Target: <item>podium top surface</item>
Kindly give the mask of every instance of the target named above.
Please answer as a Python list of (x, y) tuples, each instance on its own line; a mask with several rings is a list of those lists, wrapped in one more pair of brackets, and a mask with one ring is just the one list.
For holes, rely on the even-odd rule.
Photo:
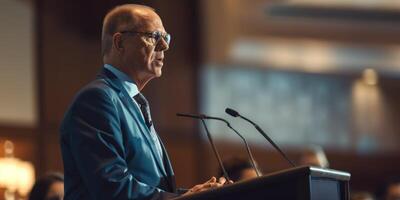
[(291, 168), (283, 170), (268, 174), (257, 178), (244, 181), (240, 181), (220, 188), (202, 192), (195, 194), (183, 197), (176, 198), (180, 200), (205, 199), (210, 198), (217, 193), (221, 195), (231, 193), (229, 192), (234, 191), (245, 190), (245, 188), (252, 188), (262, 186), (268, 187), (269, 184), (270, 186), (284, 182), (291, 182), (298, 178), (305, 178), (309, 177), (314, 178), (322, 178), (329, 179), (342, 182), (348, 182), (350, 179), (350, 173), (329, 169), (325, 169), (316, 167), (306, 166), (301, 166), (299, 167)]
[(308, 166), (298, 166), (300, 167), (291, 168), (279, 171), (264, 175), (263, 177), (267, 177), (272, 178), (276, 176), (288, 175), (289, 176), (298, 175), (302, 175), (306, 174), (311, 176), (314, 177), (328, 178), (335, 179), (341, 181), (346, 181), (350, 180), (350, 173), (331, 169), (323, 168)]

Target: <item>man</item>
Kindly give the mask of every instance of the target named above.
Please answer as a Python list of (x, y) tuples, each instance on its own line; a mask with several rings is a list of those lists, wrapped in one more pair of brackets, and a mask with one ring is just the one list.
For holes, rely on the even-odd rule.
[[(165, 149), (153, 126), (147, 101), (140, 92), (151, 79), (161, 76), (165, 51), (169, 49), (170, 35), (166, 33), (160, 18), (153, 9), (141, 5), (127, 4), (115, 8), (108, 13), (103, 21), (102, 42), (102, 50), (104, 66), (98, 77), (82, 89), (77, 95), (67, 112), (60, 128), (61, 136), (61, 145), (65, 174), (65, 199), (91, 199), (96, 200), (103, 199), (107, 200), (116, 199), (163, 199), (178, 196), (179, 191), (175, 189), (174, 175)], [(226, 182), (222, 177), (218, 182), (214, 177), (205, 183), (198, 185), (187, 191), (184, 195), (222, 186)]]
[(361, 191), (357, 192), (358, 191), (352, 191), (350, 196), (350, 200), (375, 200), (374, 196), (370, 193), (365, 191)]
[(64, 196), (64, 177), (62, 174), (58, 173), (49, 173), (42, 177), (36, 180), (36, 181), (31, 190), (29, 194), (28, 200), (63, 200)]
[(393, 177), (389, 178), (383, 186), (383, 187), (379, 189), (382, 191), (378, 191), (378, 196), (381, 196), (381, 199), (384, 200), (400, 200), (400, 177), (394, 176), (396, 177)]

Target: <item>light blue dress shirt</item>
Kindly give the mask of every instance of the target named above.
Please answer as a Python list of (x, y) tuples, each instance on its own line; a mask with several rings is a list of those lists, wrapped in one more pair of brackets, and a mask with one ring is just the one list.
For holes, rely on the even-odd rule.
[[(127, 92), (138, 109), (141, 110), (138, 104), (133, 98), (133, 97), (139, 93), (138, 87), (137, 86), (131, 78), (121, 71), (109, 64), (105, 64), (104, 67), (110, 71), (121, 81), (124, 88)], [(162, 148), (156, 132), (154, 126), (154, 122), (153, 124), (150, 128), (150, 134), (153, 141), (156, 145), (157, 151), (158, 152), (161, 159), (163, 159), (163, 157)], [(144, 118), (143, 113), (140, 114), (143, 119), (145, 122)]]

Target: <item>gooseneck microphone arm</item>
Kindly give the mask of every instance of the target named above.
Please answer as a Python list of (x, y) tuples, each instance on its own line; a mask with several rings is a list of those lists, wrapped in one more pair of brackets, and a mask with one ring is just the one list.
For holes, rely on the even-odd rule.
[(294, 167), (296, 166), (286, 155), (275, 143), (259, 126), (249, 119), (241, 115), (236, 111), (230, 108), (226, 108), (225, 111), (228, 114), (234, 117), (239, 117), (243, 119), (253, 125), (262, 136), (269, 141), (269, 143), (273, 145), (273, 146), (287, 161), (288, 162)]
[(205, 119), (205, 116), (203, 115), (196, 115), (188, 114), (178, 113), (175, 115), (182, 117), (186, 117), (191, 118), (200, 119), (205, 129), (206, 133), (206, 134), (211, 145), (214, 153), (218, 161), (219, 165), (223, 172), (224, 176), (229, 183), (231, 179), (229, 177), (228, 173), (227, 173), (225, 168), (223, 164), (219, 154), (214, 143), (211, 135), (208, 129), (204, 119)]
[(245, 144), (247, 153), (250, 159), (251, 164), (253, 168), (256, 172), (258, 178), (260, 176), (259, 171), (256, 164), (253, 156), (250, 149), (248, 144), (245, 138), (236, 130), (231, 126), (229, 122), (222, 118), (217, 117), (205, 116), (204, 114), (205, 119), (209, 119), (218, 120), (226, 123), (227, 126), (232, 130), (241, 138), (244, 143)]

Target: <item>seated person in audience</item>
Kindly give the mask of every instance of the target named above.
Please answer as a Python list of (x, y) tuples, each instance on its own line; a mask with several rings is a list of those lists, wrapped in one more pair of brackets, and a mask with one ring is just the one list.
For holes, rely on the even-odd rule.
[(382, 200), (400, 200), (400, 177), (396, 177), (389, 179), (379, 193), (378, 196), (380, 196)]
[(367, 192), (352, 192), (350, 200), (375, 200), (374, 196), (371, 193)]
[(49, 173), (36, 181), (31, 191), (29, 196), (29, 200), (63, 200), (64, 196), (64, 178), (62, 174), (58, 173)]
[(320, 146), (310, 146), (305, 149), (302, 152), (299, 159), (299, 165), (315, 166), (318, 167), (325, 168), (329, 168), (329, 163), (327, 158), (323, 150)]
[[(251, 179), (257, 177), (257, 173), (256, 172), (252, 166), (250, 160), (242, 158), (236, 157), (234, 157), (230, 159), (223, 162), (226, 171), (230, 179), (234, 182)], [(219, 169), (219, 173), (221, 177), (224, 175), (222, 169)], [(259, 174), (261, 175), (260, 171)]]

